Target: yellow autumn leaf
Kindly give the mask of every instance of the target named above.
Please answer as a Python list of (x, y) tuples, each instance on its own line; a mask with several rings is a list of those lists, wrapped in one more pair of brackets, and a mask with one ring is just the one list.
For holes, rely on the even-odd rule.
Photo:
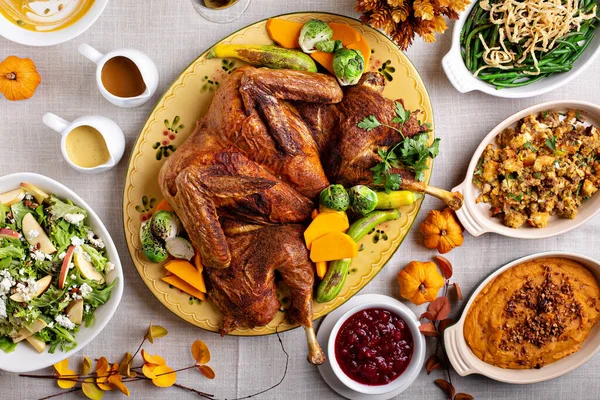
[(95, 372), (97, 376), (96, 381), (99, 388), (105, 391), (109, 391), (114, 388), (108, 384), (109, 366), (107, 359), (105, 357), (101, 357), (96, 364), (96, 368)]
[[(75, 376), (73, 377), (66, 378), (64, 379), (60, 379), (60, 377), (57, 381), (57, 384), (60, 388), (65, 389), (70, 389), (74, 387), (77, 383), (77, 377)], [(69, 372), (73, 372), (73, 376), (74, 374), (73, 370)], [(68, 371), (70, 370), (65, 370)]]
[(207, 378), (212, 380), (213, 379), (214, 379), (216, 375), (212, 368), (207, 365), (200, 365), (198, 368), (201, 373)]
[(141, 353), (145, 364), (148, 364), (154, 366), (160, 365), (164, 365), (166, 364), (165, 359), (157, 355), (151, 355), (143, 349), (142, 349)]
[(56, 371), (59, 375), (63, 374), (63, 371), (67, 369), (68, 369), (69, 360), (67, 359), (65, 359), (53, 365)]
[(143, 375), (150, 379), (154, 379), (157, 377), (156, 376), (153, 371), (153, 370), (157, 368), (159, 366), (151, 366), (148, 364), (144, 364), (142, 368)]
[(86, 379), (84, 383), (82, 383), (82, 391), (86, 397), (92, 400), (99, 400), (103, 398), (104, 392), (94, 383), (94, 379), (90, 377)]
[(128, 352), (127, 352), (124, 356), (123, 360), (121, 361), (119, 373), (124, 376), (131, 378), (137, 377), (137, 373), (131, 370), (132, 354)]
[(208, 347), (204, 342), (200, 340), (196, 340), (191, 347), (191, 352), (194, 358), (198, 364), (207, 364), (210, 360), (210, 353)]
[(157, 378), (151, 380), (155, 386), (166, 388), (172, 386), (176, 381), (176, 373), (169, 367), (165, 365), (161, 365), (156, 367), (153, 372)]
[(92, 362), (90, 358), (88, 356), (84, 356), (84, 359), (82, 365), (82, 375), (87, 375), (91, 372), (92, 366)]
[(167, 329), (161, 326), (153, 326), (151, 322), (147, 333), (145, 337), (147, 339), (151, 342), (149, 343), (154, 343), (154, 339), (162, 338), (163, 337), (167, 335), (168, 333)]
[(111, 367), (111, 373), (108, 378), (108, 383), (113, 386), (127, 396), (130, 396), (130, 392), (128, 388), (124, 385), (122, 381), (122, 377), (119, 373), (119, 365), (120, 364), (116, 363)]

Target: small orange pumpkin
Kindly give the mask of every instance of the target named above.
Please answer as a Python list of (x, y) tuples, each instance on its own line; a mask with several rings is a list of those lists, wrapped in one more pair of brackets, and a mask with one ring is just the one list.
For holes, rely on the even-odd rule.
[(439, 291), (445, 285), (445, 280), (438, 271), (436, 265), (432, 262), (427, 262), (411, 261), (404, 269), (399, 272), (397, 277), (401, 296), (416, 305), (420, 305), (427, 302), (431, 302), (435, 300)]
[(442, 254), (448, 253), (454, 248), (462, 245), (464, 239), (462, 227), (456, 218), (454, 213), (449, 207), (441, 211), (431, 210), (426, 219), (420, 226), (420, 230), (424, 237), (424, 246), (431, 249), (437, 249)]
[(31, 59), (27, 58), (22, 59), (15, 56), (10, 56), (0, 63), (0, 91), (8, 100), (13, 101), (28, 99), (34, 95), (37, 87), (41, 82), (41, 77), (37, 71), (35, 64)]

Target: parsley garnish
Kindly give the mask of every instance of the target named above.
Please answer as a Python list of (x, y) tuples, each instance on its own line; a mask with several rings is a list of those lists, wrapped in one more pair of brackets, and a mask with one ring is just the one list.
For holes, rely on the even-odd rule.
[(519, 194), (518, 196), (511, 193), (509, 193), (508, 196), (509, 197), (518, 202), (521, 202), (522, 198), (523, 198), (523, 194)]
[(545, 120), (548, 116), (548, 111), (546, 110), (542, 112), (542, 116)]
[(545, 142), (546, 146), (548, 147), (555, 152), (557, 151), (556, 146), (556, 136), (553, 135), (550, 139), (546, 139)]
[[(383, 185), (384, 190), (388, 193), (393, 190), (399, 189), (402, 183), (401, 175), (390, 172), (395, 168), (402, 164), (415, 173), (415, 180), (420, 182), (425, 180), (425, 171), (428, 169), (427, 162), (429, 158), (435, 158), (439, 153), (439, 143), (440, 139), (435, 139), (431, 146), (428, 145), (429, 137), (428, 133), (431, 129), (431, 124), (426, 124), (428, 130), (410, 138), (406, 138), (402, 133), (400, 129), (381, 123), (375, 115), (370, 115), (357, 124), (359, 128), (370, 131), (380, 126), (385, 126), (395, 130), (401, 135), (403, 140), (387, 150), (378, 149), (378, 153), (382, 161), (371, 169), (375, 185)], [(411, 113), (409, 110), (405, 110), (400, 102), (395, 102), (395, 112), (396, 116), (393, 120), (394, 123), (399, 123), (403, 124), (409, 120)]]
[(526, 149), (528, 149), (535, 152), (537, 151), (535, 147), (533, 146), (531, 142), (527, 142), (522, 146)]

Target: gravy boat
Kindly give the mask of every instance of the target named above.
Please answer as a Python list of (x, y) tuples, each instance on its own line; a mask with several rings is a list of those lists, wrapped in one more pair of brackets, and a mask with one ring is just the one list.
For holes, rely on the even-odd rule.
[[(103, 97), (113, 104), (120, 107), (129, 108), (137, 107), (146, 103), (155, 93), (157, 89), (159, 81), (159, 76), (157, 67), (150, 57), (141, 51), (134, 49), (121, 49), (103, 54), (88, 44), (82, 43), (78, 49), (79, 53), (96, 64), (96, 83)], [(104, 66), (107, 61), (119, 56), (127, 58), (137, 66), (147, 89), (140, 95), (133, 97), (123, 97), (115, 96), (106, 89), (102, 81), (101, 75)]]
[[(52, 113), (46, 113), (43, 117), (43, 121), (45, 125), (57, 132), (62, 136), (61, 143), (61, 150), (63, 157), (72, 168), (80, 172), (88, 174), (98, 174), (109, 170), (118, 164), (124, 154), (125, 146), (125, 137), (121, 129), (115, 122), (108, 118), (101, 116), (83, 116), (71, 122), (69, 122), (58, 116)], [(71, 131), (80, 126), (89, 126), (97, 130), (102, 136), (108, 149), (110, 157), (106, 163), (95, 167), (88, 168), (77, 165), (69, 158), (66, 147), (67, 136)]]

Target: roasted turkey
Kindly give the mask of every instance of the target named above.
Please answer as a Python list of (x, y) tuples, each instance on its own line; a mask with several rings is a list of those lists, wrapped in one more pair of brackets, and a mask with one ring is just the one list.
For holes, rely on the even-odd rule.
[[(324, 361), (323, 352), (316, 341), (312, 321), (312, 301), (314, 270), (302, 234), (321, 190), (329, 185), (329, 180), (349, 185), (372, 183), (371, 167), (379, 162), (377, 148), (391, 145), (399, 141), (398, 133), (392, 129), (381, 127), (368, 132), (355, 126), (361, 119), (373, 113), (384, 123), (393, 124), (394, 103), (382, 96), (385, 81), (380, 74), (365, 74), (360, 83), (343, 92), (333, 76), (288, 70), (275, 70), (244, 67), (236, 70), (221, 84), (206, 115), (200, 119), (194, 132), (163, 165), (159, 175), (159, 185), (165, 198), (179, 217), (206, 268), (208, 295), (223, 316), (222, 334), (240, 327), (253, 327), (268, 324), (280, 308), (276, 288), (276, 270), (290, 288), (292, 300), (286, 315), (289, 321), (305, 327), (309, 349), (309, 361), (317, 365)], [(401, 127), (405, 135), (410, 136), (425, 130), (414, 115)], [(420, 191), (430, 190), (426, 185), (416, 182), (409, 171), (400, 171), (405, 187)], [(453, 197), (447, 192), (439, 191), (448, 198)]]

